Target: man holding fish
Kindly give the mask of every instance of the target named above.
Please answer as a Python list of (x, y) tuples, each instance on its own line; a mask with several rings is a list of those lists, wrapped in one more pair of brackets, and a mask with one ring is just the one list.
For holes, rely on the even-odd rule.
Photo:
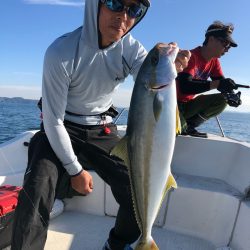
[[(50, 213), (55, 198), (71, 197), (75, 195), (87, 195), (92, 192), (94, 185), (89, 169), (94, 170), (105, 182), (109, 184), (116, 200), (120, 205), (115, 224), (111, 230), (108, 239), (103, 248), (105, 250), (131, 250), (130, 244), (136, 241), (143, 231), (142, 241), (148, 237), (153, 218), (159, 207), (159, 202), (167, 189), (167, 179), (170, 186), (175, 184), (169, 168), (169, 162), (173, 149), (176, 105), (175, 94), (172, 85), (177, 72), (182, 71), (187, 65), (191, 53), (185, 50), (178, 54), (178, 48), (175, 43), (167, 44), (159, 44), (148, 54), (144, 47), (129, 33), (144, 17), (150, 5), (149, 0), (85, 0), (85, 6), (84, 25), (73, 32), (64, 35), (53, 42), (46, 52), (43, 73), (42, 102), (43, 120), (41, 129), (31, 140), (29, 147), (28, 164), (24, 179), (23, 189), (20, 194), (14, 222), (12, 240), (12, 250), (26, 249), (35, 250), (43, 249), (46, 241)], [(134, 133), (138, 128), (133, 127), (133, 115), (144, 110), (144, 105), (136, 104), (137, 94), (133, 94), (132, 106), (126, 140), (127, 148), (123, 154), (120, 147), (114, 148), (120, 140), (118, 136), (116, 126), (111, 122), (116, 113), (112, 107), (112, 97), (115, 89), (129, 74), (133, 76), (139, 89), (144, 86), (146, 90), (141, 90), (144, 96), (149, 95), (142, 122), (147, 124), (146, 116), (154, 121), (146, 129), (150, 129), (150, 135), (145, 143), (158, 147), (162, 144), (167, 144), (155, 155), (155, 148), (146, 148), (144, 152), (139, 152), (139, 171), (143, 171), (142, 167), (143, 157), (151, 163), (158, 155), (163, 150), (167, 157), (160, 158), (159, 167), (164, 173), (160, 188), (153, 186), (156, 195), (156, 201), (150, 193), (152, 217), (149, 219), (139, 212), (134, 213), (128, 170), (130, 171), (130, 177), (138, 174), (132, 172), (137, 163), (137, 158), (127, 165), (129, 157), (136, 157), (131, 155)], [(150, 170), (151, 165), (147, 164), (146, 169), (149, 179), (140, 179), (138, 183), (155, 178), (156, 169)], [(109, 154), (113, 148), (122, 159)], [(137, 190), (133, 194), (134, 199), (138, 194), (138, 189), (133, 183), (132, 188)], [(150, 220), (145, 228), (143, 222)], [(140, 147), (139, 140), (135, 147)], [(151, 150), (152, 154), (144, 155)], [(136, 78), (140, 69), (140, 77)], [(121, 143), (125, 146), (125, 138)], [(152, 187), (147, 185), (146, 190)]]

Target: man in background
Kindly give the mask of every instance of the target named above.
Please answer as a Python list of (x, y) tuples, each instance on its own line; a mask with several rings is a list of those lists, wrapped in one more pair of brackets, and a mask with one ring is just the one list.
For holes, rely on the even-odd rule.
[[(205, 34), (205, 40), (202, 46), (197, 47), (191, 51), (191, 57), (187, 67), (182, 72), (178, 74), (177, 81), (177, 96), (178, 104), (182, 126), (182, 134), (201, 137), (207, 137), (206, 133), (197, 132), (196, 128), (204, 122), (212, 117), (216, 116), (224, 110), (228, 104), (236, 107), (241, 104), (240, 98), (240, 94), (234, 94), (233, 90), (238, 88), (232, 79), (224, 77), (219, 58), (227, 53), (231, 47), (237, 47), (237, 43), (233, 40), (232, 35), (234, 28), (232, 24), (225, 24), (219, 21), (216, 21), (208, 27)], [(219, 93), (204, 95), (196, 95), (216, 89), (221, 93)]]

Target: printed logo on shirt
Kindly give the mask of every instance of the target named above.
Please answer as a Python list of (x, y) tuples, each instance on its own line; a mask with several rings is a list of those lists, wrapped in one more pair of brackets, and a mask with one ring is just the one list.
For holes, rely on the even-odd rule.
[(198, 69), (200, 68), (195, 68), (194, 78), (200, 80), (207, 80), (210, 76), (210, 69), (209, 71), (203, 70)]

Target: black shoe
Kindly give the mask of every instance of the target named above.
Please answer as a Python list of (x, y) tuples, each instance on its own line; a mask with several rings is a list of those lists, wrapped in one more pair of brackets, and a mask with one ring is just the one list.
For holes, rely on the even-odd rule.
[(187, 130), (182, 132), (182, 135), (189, 135), (195, 137), (200, 137), (205, 138), (209, 137), (207, 135), (207, 133), (203, 133), (198, 131), (194, 128), (192, 127), (188, 127)]

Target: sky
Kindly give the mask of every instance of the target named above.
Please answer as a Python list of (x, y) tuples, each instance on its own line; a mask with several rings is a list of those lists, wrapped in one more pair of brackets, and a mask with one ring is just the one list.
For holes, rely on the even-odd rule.
[[(0, 96), (5, 97), (14, 97), (18, 96), (30, 99), (38, 99), (41, 94), (43, 60), (44, 54), (48, 46), (58, 37), (77, 28), (83, 24), (84, 8), (84, 0), (1, 0), (1, 5), (0, 26), (1, 30), (0, 41)], [(231, 48), (228, 53), (220, 59), (225, 76), (233, 79), (240, 84), (250, 85), (250, 68), (249, 51), (250, 31), (249, 27), (250, 23), (250, 0), (244, 0), (235, 1), (225, 0), (212, 0), (208, 1), (194, 0), (187, 1), (181, 0), (151, 0), (151, 6), (147, 14), (141, 23), (136, 26), (131, 34), (142, 43), (148, 51), (158, 42), (177, 42), (180, 48), (185, 49), (191, 49), (203, 43), (206, 28), (214, 21), (219, 20), (226, 23), (233, 23), (235, 27), (233, 38), (240, 45), (236, 48)], [(115, 106), (128, 106), (133, 86), (133, 82), (132, 78), (128, 78), (120, 87), (115, 95), (114, 102)], [(227, 108), (228, 111), (245, 112), (250, 112), (250, 89), (239, 89), (242, 93), (242, 98), (243, 104), (237, 108)]]

